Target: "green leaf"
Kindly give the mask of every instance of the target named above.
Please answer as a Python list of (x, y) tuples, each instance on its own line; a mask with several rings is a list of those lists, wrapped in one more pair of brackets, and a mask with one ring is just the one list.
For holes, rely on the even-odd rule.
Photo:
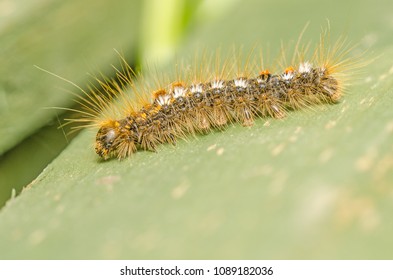
[(384, 1), (366, 3), (329, 1), (317, 6), (314, 1), (260, 2), (239, 2), (213, 23), (200, 22), (182, 49), (182, 53), (192, 53), (200, 41), (205, 41), (208, 47), (242, 42), (248, 46), (269, 39), (273, 50), (279, 45), (279, 38), (296, 39), (305, 22), (311, 19), (310, 36), (316, 38), (327, 16), (332, 24), (332, 33), (348, 22), (348, 38), (355, 41), (364, 38), (357, 49), (368, 48), (370, 56), (383, 55), (364, 69), (364, 75), (348, 88), (347, 94), (339, 104), (292, 112), (284, 120), (260, 119), (251, 129), (235, 125), (222, 131), (179, 142), (176, 147), (161, 145), (158, 153), (139, 152), (129, 159), (104, 161), (99, 160), (93, 149), (95, 131), (84, 131), (17, 197), (9, 201), (0, 213), (0, 258), (25, 259), (166, 259), (271, 259), (391, 259), (393, 226), (391, 221), (393, 174), (393, 119), (392, 64), (393, 50), (388, 22), (392, 3)]

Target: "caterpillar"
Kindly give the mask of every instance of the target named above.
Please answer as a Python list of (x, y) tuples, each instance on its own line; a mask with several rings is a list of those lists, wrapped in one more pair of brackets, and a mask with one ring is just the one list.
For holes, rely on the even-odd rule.
[[(284, 118), (289, 112), (318, 104), (333, 104), (339, 101), (345, 90), (349, 70), (354, 67), (353, 59), (349, 55), (352, 48), (343, 38), (330, 46), (325, 43), (326, 34), (321, 36), (309, 60), (304, 58), (309, 51), (309, 45), (301, 46), (298, 41), (295, 47), (294, 54), (290, 65), (285, 65), (281, 71), (274, 72), (263, 67), (263, 63), (250, 63), (253, 58), (249, 54), (246, 64), (240, 67), (242, 58), (238, 58), (231, 66), (227, 61), (222, 63), (219, 54), (209, 60), (205, 58), (202, 64), (195, 63), (194, 67), (182, 67), (176, 80), (164, 82), (158, 81), (155, 87), (149, 86), (141, 75), (136, 74), (122, 57), (122, 69), (116, 69), (117, 79), (96, 78), (103, 95), (98, 95), (99, 88), (91, 87), (89, 92), (82, 90), (85, 95), (79, 96), (78, 103), (82, 106), (82, 110), (75, 110), (83, 116), (72, 119), (67, 119), (68, 123), (79, 123), (76, 129), (93, 126), (98, 128), (95, 140), (95, 152), (103, 159), (115, 158), (122, 159), (130, 156), (138, 150), (156, 151), (158, 145), (166, 143), (175, 145), (177, 141), (191, 135), (204, 134), (217, 129), (223, 129), (231, 123), (239, 123), (244, 126), (253, 126), (255, 118)], [(127, 92), (133, 90), (133, 97)]]

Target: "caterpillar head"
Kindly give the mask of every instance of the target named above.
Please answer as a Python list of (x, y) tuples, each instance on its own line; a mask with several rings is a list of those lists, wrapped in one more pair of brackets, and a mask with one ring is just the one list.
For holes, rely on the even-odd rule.
[(105, 160), (111, 157), (117, 157), (120, 159), (129, 156), (136, 151), (135, 139), (133, 139), (131, 132), (127, 127), (123, 127), (118, 121), (110, 121), (103, 124), (99, 130), (96, 136), (96, 141), (95, 150), (97, 154)]

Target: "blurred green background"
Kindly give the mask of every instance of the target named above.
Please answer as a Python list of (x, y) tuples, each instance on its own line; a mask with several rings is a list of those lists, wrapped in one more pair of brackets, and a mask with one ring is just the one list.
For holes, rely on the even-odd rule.
[[(392, 258), (390, 237), (393, 233), (391, 219), (393, 196), (393, 115), (392, 111), (393, 39), (393, 3), (389, 1), (174, 1), (34, 1), (20, 1), (0, 0), (0, 52), (2, 64), (0, 71), (0, 204), (12, 197), (0, 211), (0, 259), (28, 259), (187, 258), (290, 258)], [(62, 110), (46, 109), (52, 107), (73, 107), (73, 86), (37, 69), (36, 65), (68, 79), (85, 88), (92, 79), (87, 73), (114, 76), (112, 65), (120, 63), (114, 48), (123, 53), (130, 64), (143, 71), (146, 61), (152, 62), (163, 73), (173, 72), (173, 65), (180, 59), (192, 60), (194, 52), (203, 50), (230, 49), (234, 46), (244, 46), (245, 50), (261, 45), (273, 59), (279, 52), (280, 44), (296, 40), (304, 26), (309, 22), (304, 41), (317, 40), (322, 27), (326, 27), (329, 19), (332, 39), (344, 34), (352, 42), (357, 43), (354, 54), (367, 50), (367, 59), (376, 58), (351, 85), (346, 96), (340, 104), (292, 113), (284, 120), (260, 120), (250, 129), (235, 125), (226, 130), (180, 143), (175, 147), (161, 146), (159, 153), (141, 152), (124, 161), (100, 162), (92, 149), (95, 131), (84, 131), (73, 140), (63, 135), (68, 131), (56, 129), (60, 120), (64, 118)], [(14, 197), (26, 185), (22, 194)]]

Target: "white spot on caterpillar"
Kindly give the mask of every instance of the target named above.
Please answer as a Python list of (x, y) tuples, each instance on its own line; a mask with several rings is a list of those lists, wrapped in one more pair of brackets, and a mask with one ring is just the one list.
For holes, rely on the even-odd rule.
[(238, 79), (234, 80), (234, 83), (236, 87), (238, 87), (247, 88), (247, 84), (248, 85), (246, 80), (244, 79)]
[(199, 93), (203, 92), (203, 89), (201, 84), (193, 84), (190, 89), (191, 92), (194, 93), (199, 92)]
[(173, 96), (174, 98), (183, 97), (185, 96), (187, 91), (186, 88), (180, 86), (176, 86), (175, 88), (174, 86), (173, 92)]
[(106, 134), (105, 139), (106, 142), (112, 142), (115, 138), (116, 134), (114, 129), (110, 129)]
[(298, 69), (299, 73), (308, 73), (310, 72), (312, 68), (312, 64), (308, 62), (303, 62), (302, 64), (301, 62)]
[(224, 87), (223, 81), (221, 80), (214, 80), (211, 84), (211, 88), (214, 89), (219, 89)]
[(287, 72), (289, 73), (284, 73), (281, 75), (282, 79), (286, 80), (290, 80), (292, 79), (294, 75), (293, 72)]
[(158, 104), (162, 106), (164, 105), (168, 105), (170, 104), (171, 96), (169, 95), (160, 95), (157, 99)]

